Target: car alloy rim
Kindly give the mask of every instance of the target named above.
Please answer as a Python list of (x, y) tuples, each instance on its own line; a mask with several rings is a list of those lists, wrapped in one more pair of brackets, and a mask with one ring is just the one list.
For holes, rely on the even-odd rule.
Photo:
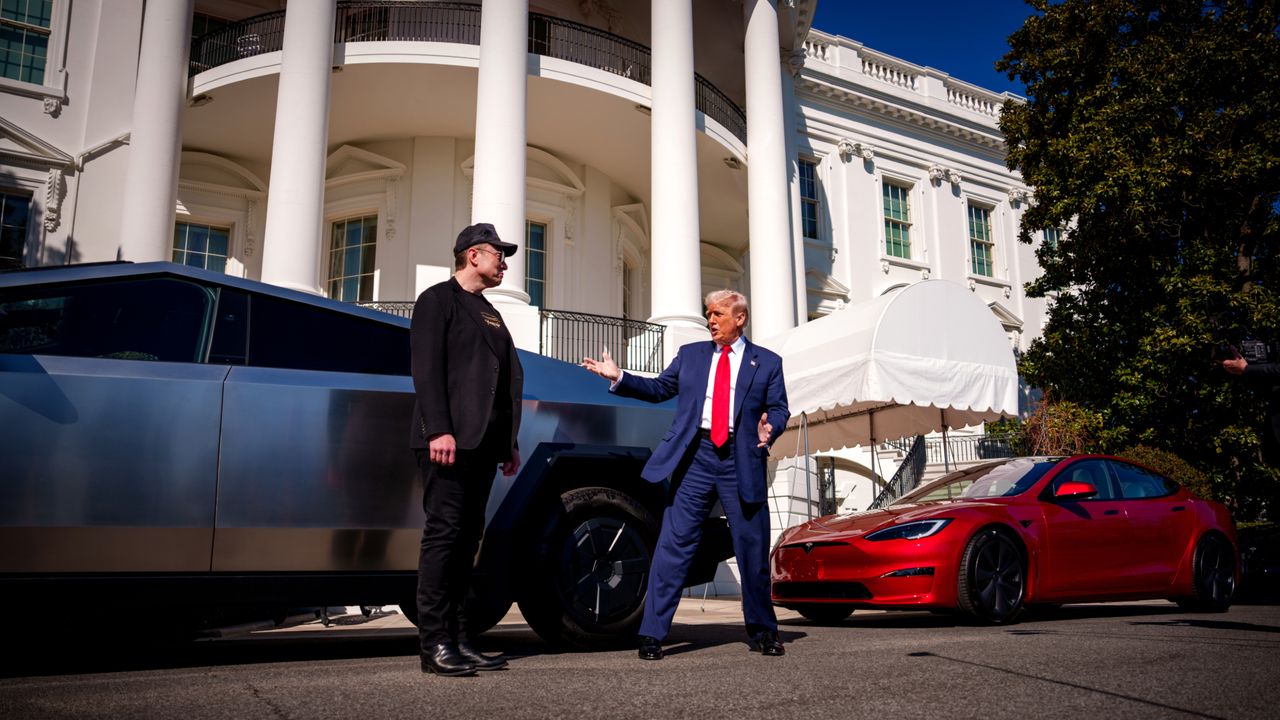
[(613, 517), (594, 517), (579, 524), (567, 540), (560, 570), (560, 591), (579, 619), (599, 624), (608, 623), (626, 617), (643, 603), (650, 564), (649, 552), (642, 535), (635, 525)]
[(994, 618), (1003, 618), (1015, 609), (1022, 597), (1022, 564), (1018, 552), (1003, 538), (997, 536), (982, 548), (974, 562), (975, 596), (985, 610)]
[(1216, 603), (1224, 602), (1230, 598), (1234, 587), (1234, 563), (1222, 541), (1212, 540), (1207, 542), (1201, 556), (1201, 582), (1208, 596)]

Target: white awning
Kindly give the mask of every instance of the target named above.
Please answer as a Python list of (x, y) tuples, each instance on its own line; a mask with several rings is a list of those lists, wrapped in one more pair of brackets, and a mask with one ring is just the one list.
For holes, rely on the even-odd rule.
[(866, 303), (849, 306), (760, 343), (782, 355), (792, 420), (774, 447), (774, 456), (793, 457), (806, 452), (799, 429), (807, 419), (809, 452), (821, 452), (922, 434), (948, 427), (962, 427), (1018, 414), (1018, 380), (1012, 348), (1001, 326), (984, 302), (966, 288), (948, 281), (928, 279)]

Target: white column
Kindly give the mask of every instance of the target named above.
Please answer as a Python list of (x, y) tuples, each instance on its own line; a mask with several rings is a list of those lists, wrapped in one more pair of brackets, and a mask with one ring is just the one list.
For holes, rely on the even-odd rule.
[(291, 3), (286, 11), (265, 230), (263, 244), (262, 281), (318, 295), (321, 291), (319, 271), (323, 240), (324, 177), (328, 147), (327, 128), (332, 61), (336, 0), (310, 0)]
[(744, 48), (748, 145), (748, 192), (751, 290), (751, 327), (754, 338), (768, 339), (796, 325), (796, 296), (793, 247), (788, 206), (788, 167), (776, 0), (746, 0), (744, 7), (746, 32)]
[(651, 0), (652, 18), (651, 213), (651, 322), (665, 324), (672, 328), (704, 328), (705, 324), (701, 317), (701, 273), (699, 207), (698, 197), (692, 0)]
[(133, 106), (129, 161), (123, 194), (120, 251), (122, 259), (134, 261), (169, 260), (172, 256), (172, 243), (181, 142), (181, 125), (187, 90), (188, 56), (194, 0), (150, 0), (145, 7)]
[[(501, 285), (485, 293), (495, 302), (527, 305), (530, 299), (525, 289), (526, 275), (525, 221), (527, 76), (528, 70), (528, 0), (486, 0), (482, 5), (479, 72), (477, 94), (472, 209), (472, 223), (485, 222), (493, 224), (501, 240), (521, 245), (520, 250), (507, 260), (508, 267)], [(528, 347), (517, 338), (517, 345)]]

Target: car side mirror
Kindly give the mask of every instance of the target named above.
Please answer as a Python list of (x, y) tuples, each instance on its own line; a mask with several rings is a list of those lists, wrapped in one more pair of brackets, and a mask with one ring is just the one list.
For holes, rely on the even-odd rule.
[(1086, 499), (1097, 495), (1097, 488), (1090, 483), (1078, 481), (1068, 481), (1061, 484), (1055, 491), (1054, 496), (1055, 500), (1077, 500)]

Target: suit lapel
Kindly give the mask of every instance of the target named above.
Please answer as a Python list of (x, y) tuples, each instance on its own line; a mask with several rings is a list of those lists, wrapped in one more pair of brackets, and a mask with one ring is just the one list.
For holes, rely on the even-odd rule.
[(744, 350), (735, 385), (734, 399), (735, 419), (734, 428), (741, 428), (740, 422), (742, 417), (742, 410), (747, 391), (753, 379), (759, 363), (756, 354), (756, 350), (753, 344), (744, 337)]
[[(464, 302), (464, 299), (460, 297), (455, 297), (455, 305), (462, 308), (462, 314), (469, 318), (477, 324), (480, 334), (494, 355), (498, 356), (498, 350), (494, 343), (491, 331), (486, 325), (486, 321), (481, 317), (472, 308), (473, 303)], [(454, 288), (455, 293), (468, 292), (459, 285), (455, 283)]]

